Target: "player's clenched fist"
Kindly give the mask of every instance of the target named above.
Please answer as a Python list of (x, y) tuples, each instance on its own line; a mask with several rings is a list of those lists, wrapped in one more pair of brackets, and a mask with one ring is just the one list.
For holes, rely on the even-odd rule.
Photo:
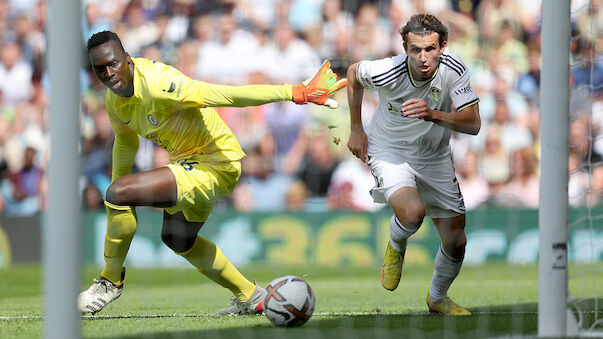
[(431, 120), (431, 110), (422, 98), (412, 98), (405, 101), (402, 106), (402, 111), (404, 116), (411, 118), (421, 118), (425, 120)]
[(338, 107), (338, 103), (334, 100), (327, 97), (347, 85), (347, 79), (345, 78), (338, 80), (336, 75), (330, 67), (329, 61), (325, 60), (319, 70), (312, 78), (308, 79), (301, 84), (292, 86), (293, 100), (296, 104), (305, 104), (309, 102), (320, 105), (324, 105), (334, 109)]

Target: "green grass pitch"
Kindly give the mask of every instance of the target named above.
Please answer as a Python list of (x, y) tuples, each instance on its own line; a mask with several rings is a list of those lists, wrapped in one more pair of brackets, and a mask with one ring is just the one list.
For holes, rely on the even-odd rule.
[[(82, 317), (82, 338), (347, 338), (482, 338), (486, 337), (535, 336), (537, 332), (538, 271), (537, 266), (509, 266), (500, 262), (477, 267), (465, 266), (448, 294), (456, 301), (471, 310), (473, 315), (466, 317), (446, 317), (428, 314), (425, 302), (432, 271), (432, 266), (409, 266), (404, 268), (403, 279), (395, 292), (386, 291), (380, 286), (378, 268), (352, 268), (248, 267), (242, 270), (244, 275), (264, 286), (275, 277), (292, 274), (304, 277), (312, 287), (316, 295), (316, 307), (314, 315), (304, 327), (289, 329), (275, 328), (264, 316), (218, 317), (210, 316), (213, 312), (229, 304), (231, 295), (227, 290), (210, 281), (192, 269), (128, 269), (123, 296), (95, 316)], [(20, 266), (0, 271), (0, 338), (41, 338), (44, 332), (41, 270), (39, 266)], [(575, 297), (586, 298), (581, 302), (586, 323), (603, 316), (603, 301), (595, 302), (594, 297), (603, 295), (603, 272), (581, 271), (587, 267), (570, 268), (570, 293)], [(82, 289), (87, 288), (100, 269), (86, 268), (82, 280)], [(596, 306), (599, 310), (597, 316), (594, 311)]]

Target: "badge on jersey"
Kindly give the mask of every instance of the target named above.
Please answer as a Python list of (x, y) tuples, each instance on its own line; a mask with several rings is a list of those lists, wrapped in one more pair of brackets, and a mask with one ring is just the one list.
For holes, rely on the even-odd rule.
[(157, 126), (158, 125), (158, 121), (153, 115), (149, 114), (147, 116), (148, 120), (153, 126)]
[(436, 87), (432, 87), (430, 90), (430, 94), (432, 98), (434, 101), (439, 102), (441, 98), (441, 90)]

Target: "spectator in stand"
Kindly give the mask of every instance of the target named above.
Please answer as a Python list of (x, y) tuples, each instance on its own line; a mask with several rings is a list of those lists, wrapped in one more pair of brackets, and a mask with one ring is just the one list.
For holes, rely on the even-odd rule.
[[(219, 33), (217, 39), (204, 42), (199, 48), (196, 74), (197, 78), (203, 81), (210, 82), (234, 85), (238, 85), (247, 80), (246, 76), (250, 70), (250, 62), (257, 53), (258, 43), (254, 35), (240, 28), (237, 22), (231, 13), (222, 13), (218, 20)], [(277, 67), (267, 67), (266, 70)]]
[(289, 13), (287, 23), (288, 21), (296, 32), (300, 32), (304, 31), (307, 27), (312, 26), (320, 22), (321, 14), (320, 1), (296, 0), (287, 1), (290, 3)]
[(479, 164), (479, 171), (487, 181), (489, 186), (489, 190), (492, 195), (497, 194), (504, 186), (510, 177), (510, 167), (509, 154), (502, 146), (500, 139), (500, 130), (496, 127), (489, 127), (486, 131), (486, 144), (484, 152), (480, 155)]
[(8, 3), (5, 1), (0, 1), (0, 36), (5, 36), (5, 35), (10, 33), (12, 28), (9, 24), (10, 23), (9, 18), (9, 13), (10, 9)]
[(390, 36), (390, 31), (387, 26), (383, 25), (383, 21), (379, 14), (377, 6), (368, 2), (362, 4), (356, 16), (354, 26), (354, 38), (352, 44), (353, 48), (351, 54), (355, 60), (376, 59), (385, 56), (391, 51)]
[(199, 15), (193, 18), (190, 29), (191, 29), (190, 35), (191, 35), (193, 41), (200, 45), (202, 45), (210, 40), (214, 39), (214, 35), (213, 22), (214, 18), (207, 14), (203, 15)]
[(258, 31), (265, 31), (274, 27), (275, 22), (283, 19), (277, 15), (280, 7), (290, 7), (290, 1), (270, 0), (238, 0), (236, 1), (230, 0), (231, 2), (235, 2), (236, 6), (233, 9), (233, 13), (238, 18), (239, 18)]
[(521, 75), (529, 71), (528, 54), (528, 48), (523, 42), (517, 39), (518, 32), (515, 32), (517, 28), (512, 26), (512, 22), (509, 20), (503, 20), (500, 25), (496, 38), (496, 43), (492, 51), (494, 57), (498, 59), (496, 71), (499, 74), (508, 79), (516, 79)]
[(85, 14), (82, 20), (82, 36), (85, 42), (94, 34), (101, 31), (111, 29), (111, 23), (110, 19), (105, 16), (102, 10), (98, 4), (92, 1), (90, 1), (84, 4), (84, 8)]
[[(170, 18), (165, 15), (160, 15), (153, 19), (158, 31), (156, 40), (149, 44), (142, 47), (141, 55), (146, 58), (150, 58), (144, 55), (148, 53), (148, 49), (157, 49), (158, 51), (153, 53), (157, 54), (155, 55), (153, 60), (159, 61), (160, 60), (166, 60), (172, 63), (176, 57), (176, 49), (177, 43), (170, 38), (167, 33)], [(157, 58), (157, 56), (161, 56), (161, 59)]]
[(592, 179), (587, 169), (583, 168), (580, 155), (574, 152), (569, 152), (568, 172), (569, 176), (568, 187), (568, 191), (569, 205), (573, 207), (589, 205), (593, 202), (593, 193), (589, 188), (589, 184)]
[(540, 80), (541, 68), (540, 50), (536, 49), (530, 49), (528, 56), (529, 67), (528, 71), (519, 77), (517, 85), (517, 91), (527, 99), (532, 106), (538, 105), (539, 101)]
[(43, 67), (43, 62), (46, 42), (44, 33), (38, 30), (37, 30), (30, 17), (25, 15), (21, 15), (15, 19), (13, 24), (14, 30), (14, 38), (21, 48), (22, 54), (22, 59), (30, 64), (33, 68), (35, 72), (41, 72)]
[(352, 31), (345, 31), (343, 32), (339, 32), (336, 37), (333, 45), (334, 49), (333, 53), (330, 57), (332, 68), (336, 74), (346, 74), (348, 68), (354, 61), (353, 57), (351, 54), (351, 43), (353, 38), (350, 32)]
[[(353, 30), (354, 18), (352, 14), (342, 9), (342, 0), (325, 0), (322, 4), (321, 10), (322, 18), (320, 25), (321, 34), (323, 38), (323, 45), (325, 49), (326, 55), (331, 55), (336, 54), (337, 41), (340, 37), (339, 36)], [(330, 59), (333, 68), (333, 59)]]
[(286, 193), (286, 210), (292, 212), (301, 212), (307, 210), (308, 206), (307, 205), (308, 191), (307, 187), (303, 181), (297, 180), (291, 183)]
[[(129, 5), (130, 1), (126, 0), (85, 0), (87, 4), (94, 4), (98, 8), (99, 12), (99, 17), (105, 18), (112, 27), (121, 20), (122, 20), (127, 6)], [(39, 3), (44, 3), (44, 1), (40, 1)]]
[(198, 46), (197, 42), (193, 40), (187, 40), (178, 45), (176, 49), (175, 60), (174, 64), (182, 73), (190, 77), (194, 77), (196, 71), (196, 67)]
[(8, 7), (10, 10), (10, 17), (16, 17), (20, 15), (30, 15), (35, 12), (35, 8), (39, 0), (4, 0), (8, 3)]
[[(476, 65), (478, 61), (478, 55), (481, 47), (479, 44), (479, 28), (473, 19), (466, 15), (449, 11), (446, 11), (444, 17), (448, 26), (450, 27), (449, 40), (447, 47), (458, 55), (472, 70), (475, 69), (478, 71), (480, 67), (483, 69), (484, 65)], [(473, 78), (477, 78), (474, 74)], [(481, 97), (480, 93), (477, 94)]]
[(86, 134), (82, 142), (82, 171), (87, 181), (95, 185), (102, 193), (103, 198), (106, 190), (111, 182), (110, 176), (107, 175), (107, 167), (110, 167), (111, 151), (113, 134), (107, 114), (104, 107), (96, 107), (90, 114), (93, 124), (91, 132)]
[(85, 187), (83, 193), (83, 206), (85, 210), (90, 211), (98, 210), (100, 212), (104, 212), (104, 205), (103, 198), (99, 189), (92, 183), (88, 183)]
[(292, 105), (288, 103), (274, 103), (266, 107), (266, 124), (275, 141), (277, 166), (277, 171), (283, 171), (288, 174), (295, 173), (299, 168), (299, 162), (294, 159), (301, 159), (307, 143), (305, 132), (305, 128), (309, 119), (309, 110), (306, 106)]
[(116, 28), (117, 32), (122, 38), (124, 49), (128, 51), (131, 55), (136, 56), (141, 55), (144, 46), (151, 44), (158, 41), (160, 32), (156, 23), (146, 18), (142, 7), (136, 2), (130, 2), (125, 12), (125, 21), (119, 23)]
[[(266, 72), (272, 82), (277, 83), (296, 83), (305, 79), (309, 76), (320, 63), (317, 52), (313, 50), (307, 42), (297, 37), (296, 33), (290, 25), (284, 21), (276, 25), (273, 32), (273, 39), (260, 47), (257, 53), (251, 62), (255, 71), (261, 70)], [(274, 65), (279, 65), (279, 67), (274, 67)]]
[(19, 101), (27, 101), (31, 99), (34, 93), (32, 82), (33, 68), (29, 63), (22, 59), (20, 45), (15, 41), (3, 43), (0, 47), (0, 90), (2, 93), (4, 104), (13, 104)]
[[(262, 138), (255, 149), (247, 152), (247, 157), (242, 160), (243, 175), (236, 187), (235, 191), (242, 188), (244, 192), (237, 192), (245, 199), (236, 204), (246, 210), (270, 212), (280, 212), (285, 210), (286, 206), (286, 194), (294, 178), (275, 171), (275, 160), (274, 155), (276, 151), (274, 138), (271, 133), (265, 132)], [(249, 196), (251, 199), (244, 198)]]
[(593, 150), (591, 139), (591, 115), (583, 114), (578, 116), (572, 121), (570, 123), (569, 139), (570, 151), (574, 152), (579, 157), (581, 166), (591, 166), (602, 161), (601, 156)]
[(519, 149), (512, 152), (510, 161), (511, 167), (511, 179), (496, 196), (496, 198), (499, 204), (506, 207), (519, 207), (538, 208), (539, 204), (539, 184), (538, 159), (533, 149), (528, 147), (527, 148)]
[(413, 14), (418, 13), (430, 13), (439, 17), (445, 17), (444, 13), (445, 13), (451, 9), (451, 2), (447, 0), (433, 0), (429, 1), (417, 0), (393, 0), (392, 3), (396, 8), (398, 10), (402, 12), (401, 21), (399, 22), (406, 22)]
[(187, 38), (190, 25), (191, 25), (191, 18), (195, 12), (195, 5), (194, 1), (188, 0), (172, 0), (169, 15), (165, 16), (167, 23), (163, 38), (164, 41), (169, 41), (173, 43), (178, 43), (183, 41)]
[(40, 211), (44, 204), (46, 189), (46, 184), (43, 169), (35, 164), (35, 159), (36, 153), (35, 149), (31, 147), (27, 147), (24, 154), (23, 168), (13, 175), (11, 179), (14, 189), (13, 195), (15, 200), (18, 204), (18, 208), (15, 212), (17, 215), (24, 216), (32, 215)]
[(477, 23), (480, 28), (480, 41), (484, 47), (488, 48), (496, 43), (500, 28), (503, 21), (509, 21), (512, 26), (516, 29), (520, 29), (521, 23), (519, 23), (524, 21), (528, 22), (532, 19), (529, 17), (526, 19), (522, 18), (522, 13), (520, 3), (515, 0), (492, 0), (488, 1), (480, 1), (475, 13)]
[(509, 108), (506, 102), (502, 100), (498, 100), (496, 103), (493, 119), (489, 126), (500, 129), (500, 135), (502, 146), (508, 153), (518, 149), (529, 146), (534, 141), (528, 128), (517, 123), (515, 121), (510, 115)]
[(327, 195), (332, 176), (339, 162), (330, 150), (328, 135), (326, 131), (323, 129), (315, 132), (316, 134), (309, 136), (306, 153), (298, 177), (305, 182), (308, 187), (310, 197), (323, 202)]
[(469, 210), (475, 209), (488, 201), (490, 197), (490, 189), (487, 180), (480, 173), (478, 164), (479, 162), (478, 156), (473, 150), (466, 150), (463, 161), (459, 164), (456, 165), (460, 189), (463, 194), (466, 209)]
[(575, 63), (571, 69), (572, 80), (574, 88), (586, 87), (590, 93), (597, 91), (603, 91), (603, 61), (596, 59), (596, 55), (601, 53), (594, 50), (594, 43), (588, 41), (583, 39), (578, 39), (578, 54)]

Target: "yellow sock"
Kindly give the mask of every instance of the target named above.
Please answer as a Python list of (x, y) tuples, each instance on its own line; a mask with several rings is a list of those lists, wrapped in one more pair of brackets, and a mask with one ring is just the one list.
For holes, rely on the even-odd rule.
[(107, 232), (105, 238), (104, 256), (105, 262), (105, 266), (101, 274), (105, 278), (115, 284), (121, 283), (121, 277), (122, 267), (126, 257), (132, 239), (137, 229), (137, 218), (134, 208), (129, 206), (120, 206), (105, 202), (108, 219)]
[(198, 235), (192, 248), (185, 252), (177, 253), (185, 258), (192, 264), (202, 273), (215, 282), (231, 291), (239, 301), (244, 302), (250, 298), (255, 289), (255, 284), (246, 279), (224, 255), (216, 244)]

